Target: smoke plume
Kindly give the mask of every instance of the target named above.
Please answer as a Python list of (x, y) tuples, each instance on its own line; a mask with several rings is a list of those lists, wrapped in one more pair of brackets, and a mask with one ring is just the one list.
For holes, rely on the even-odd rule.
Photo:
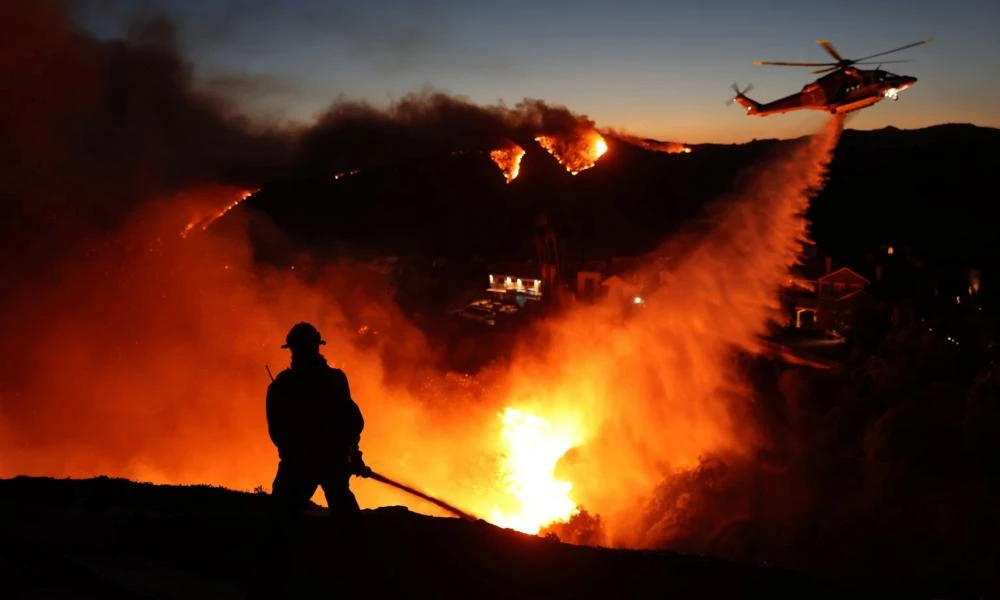
[(408, 95), (386, 108), (379, 108), (363, 102), (341, 100), (333, 103), (302, 139), (302, 159), (305, 164), (333, 172), (394, 164), (461, 151), (489, 153), (515, 144), (525, 148), (534, 145), (533, 140), (540, 135), (571, 138), (596, 132), (593, 121), (559, 106), (551, 106), (541, 100), (527, 98), (512, 108), (502, 105), (481, 107), (461, 98), (438, 92), (422, 92)]
[(0, 232), (6, 250), (16, 248), (20, 261), (5, 261), (0, 276), (22, 276), (39, 266), (39, 260), (53, 260), (88, 233), (114, 231), (140, 202), (201, 182), (256, 183), (290, 158), (287, 137), (256, 128), (233, 112), (226, 100), (194, 91), (190, 66), (179, 57), (172, 44), (172, 30), (169, 22), (157, 18), (136, 26), (131, 41), (98, 42), (74, 31), (63, 3), (16, 0), (0, 8), (6, 31), (0, 44), (0, 196), (5, 199), (5, 216)]

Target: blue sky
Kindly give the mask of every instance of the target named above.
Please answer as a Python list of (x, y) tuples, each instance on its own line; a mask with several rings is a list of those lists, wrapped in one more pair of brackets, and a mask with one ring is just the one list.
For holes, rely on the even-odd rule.
[(559, 2), (504, 0), (493, 2), (442, 0), (415, 1), (271, 0), (78, 0), (73, 3), (78, 26), (101, 37), (120, 37), (133, 16), (154, 11), (165, 13), (176, 21), (178, 40), (203, 84), (233, 91), (245, 113), (307, 124), (338, 96), (385, 104), (410, 92), (431, 89), (449, 92), (482, 104), (515, 103), (526, 97), (540, 98), (591, 117), (601, 125), (625, 129), (647, 136), (693, 143), (742, 141), (753, 138), (793, 136), (808, 132), (824, 120), (822, 113), (802, 113), (760, 118), (747, 118), (738, 106), (726, 106), (732, 81), (755, 84), (750, 96), (762, 102), (792, 93), (814, 78), (808, 69), (754, 66), (753, 59), (827, 61), (828, 55), (814, 42), (825, 36), (847, 57), (863, 56), (932, 36), (934, 42), (886, 58), (910, 58), (916, 62), (885, 66), (892, 71), (919, 77), (919, 84), (901, 94), (899, 102), (883, 102), (852, 117), (849, 127), (865, 129), (891, 125), (906, 128), (961, 121), (1000, 128), (1000, 0), (910, 0), (816, 2), (705, 0), (698, 2), (645, 1)]

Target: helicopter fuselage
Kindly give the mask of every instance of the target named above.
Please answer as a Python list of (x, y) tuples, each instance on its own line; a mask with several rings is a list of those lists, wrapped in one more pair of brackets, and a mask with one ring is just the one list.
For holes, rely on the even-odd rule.
[[(762, 105), (745, 95), (752, 85), (741, 91), (734, 82), (733, 87), (737, 95), (728, 102), (736, 102), (745, 108), (747, 116), (763, 116), (799, 110), (818, 110), (835, 114), (847, 113), (873, 105), (885, 98), (896, 100), (900, 92), (912, 86), (918, 80), (914, 77), (898, 75), (882, 70), (881, 65), (888, 63), (910, 62), (906, 60), (886, 60), (881, 57), (931, 42), (928, 38), (922, 40), (859, 58), (844, 58), (826, 38), (816, 41), (832, 58), (832, 62), (755, 60), (753, 64), (792, 67), (822, 67), (812, 73), (826, 74), (806, 86), (799, 92)], [(862, 69), (859, 65), (876, 64), (875, 58), (879, 58), (876, 69)]]
[(827, 75), (803, 87), (800, 92), (763, 104), (754, 101), (742, 94), (738, 94), (734, 100), (746, 109), (747, 116), (764, 116), (800, 110), (817, 110), (837, 114), (842, 114), (870, 106), (886, 98), (896, 100), (900, 92), (910, 87), (918, 80), (914, 77), (897, 75), (881, 70), (867, 70), (848, 68)]
[(750, 99), (744, 94), (739, 94), (733, 99), (745, 109), (748, 116), (760, 117), (800, 110), (819, 110), (833, 114), (844, 114), (870, 106), (886, 98), (897, 100), (900, 92), (917, 82), (917, 78), (906, 75), (899, 75), (878, 69), (860, 69), (848, 67), (830, 73), (803, 87), (802, 91), (762, 104)]

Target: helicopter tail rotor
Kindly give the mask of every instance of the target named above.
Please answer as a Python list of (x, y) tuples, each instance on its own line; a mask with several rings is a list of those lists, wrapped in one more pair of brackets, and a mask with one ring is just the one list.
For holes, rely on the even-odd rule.
[(741, 91), (737, 83), (733, 82), (732, 86), (731, 86), (735, 94), (735, 96), (726, 101), (726, 106), (731, 105), (735, 101), (740, 98), (745, 97), (745, 94), (753, 89), (753, 84), (749, 84)]
[(747, 97), (745, 94), (754, 88), (752, 84), (748, 85), (742, 90), (740, 90), (737, 84), (733, 83), (732, 87), (736, 95), (725, 103), (730, 106), (734, 102), (743, 107), (748, 115), (753, 115), (760, 114), (761, 105), (755, 101)]

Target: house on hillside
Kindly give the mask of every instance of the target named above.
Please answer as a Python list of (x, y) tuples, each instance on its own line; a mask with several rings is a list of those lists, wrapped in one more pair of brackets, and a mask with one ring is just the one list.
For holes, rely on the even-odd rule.
[(662, 277), (658, 277), (655, 281), (651, 281), (636, 269), (637, 260), (632, 257), (614, 257), (608, 261), (593, 260), (586, 263), (578, 270), (576, 280), (576, 295), (578, 299), (591, 300), (603, 297), (609, 297), (635, 304), (637, 297), (641, 303), (642, 294), (649, 292), (661, 282)]
[(783, 302), (789, 316), (789, 325), (795, 329), (842, 332), (850, 329), (860, 312), (881, 310), (883, 303), (869, 292), (870, 280), (847, 266), (833, 270), (831, 260), (828, 256), (825, 262), (825, 274), (812, 279), (808, 270), (795, 270), (786, 284), (783, 295)]
[(641, 298), (643, 291), (642, 286), (636, 278), (618, 274), (614, 274), (602, 280), (601, 285), (604, 291), (604, 295), (611, 298), (625, 302), (634, 302), (637, 297), (641, 303)]
[(583, 299), (592, 299), (601, 296), (601, 282), (605, 279), (609, 266), (608, 261), (594, 261), (592, 260), (584, 264), (577, 273), (576, 280), (576, 297)]
[(852, 294), (864, 291), (870, 283), (869, 280), (848, 267), (842, 267), (821, 277), (817, 281), (817, 296), (822, 299), (840, 299)]
[(486, 290), (491, 296), (499, 300), (511, 301), (523, 307), (527, 301), (540, 301), (548, 290), (544, 289), (541, 273), (537, 267), (529, 261), (522, 264), (516, 263), (501, 265), (495, 265), (488, 275), (488, 286)]

